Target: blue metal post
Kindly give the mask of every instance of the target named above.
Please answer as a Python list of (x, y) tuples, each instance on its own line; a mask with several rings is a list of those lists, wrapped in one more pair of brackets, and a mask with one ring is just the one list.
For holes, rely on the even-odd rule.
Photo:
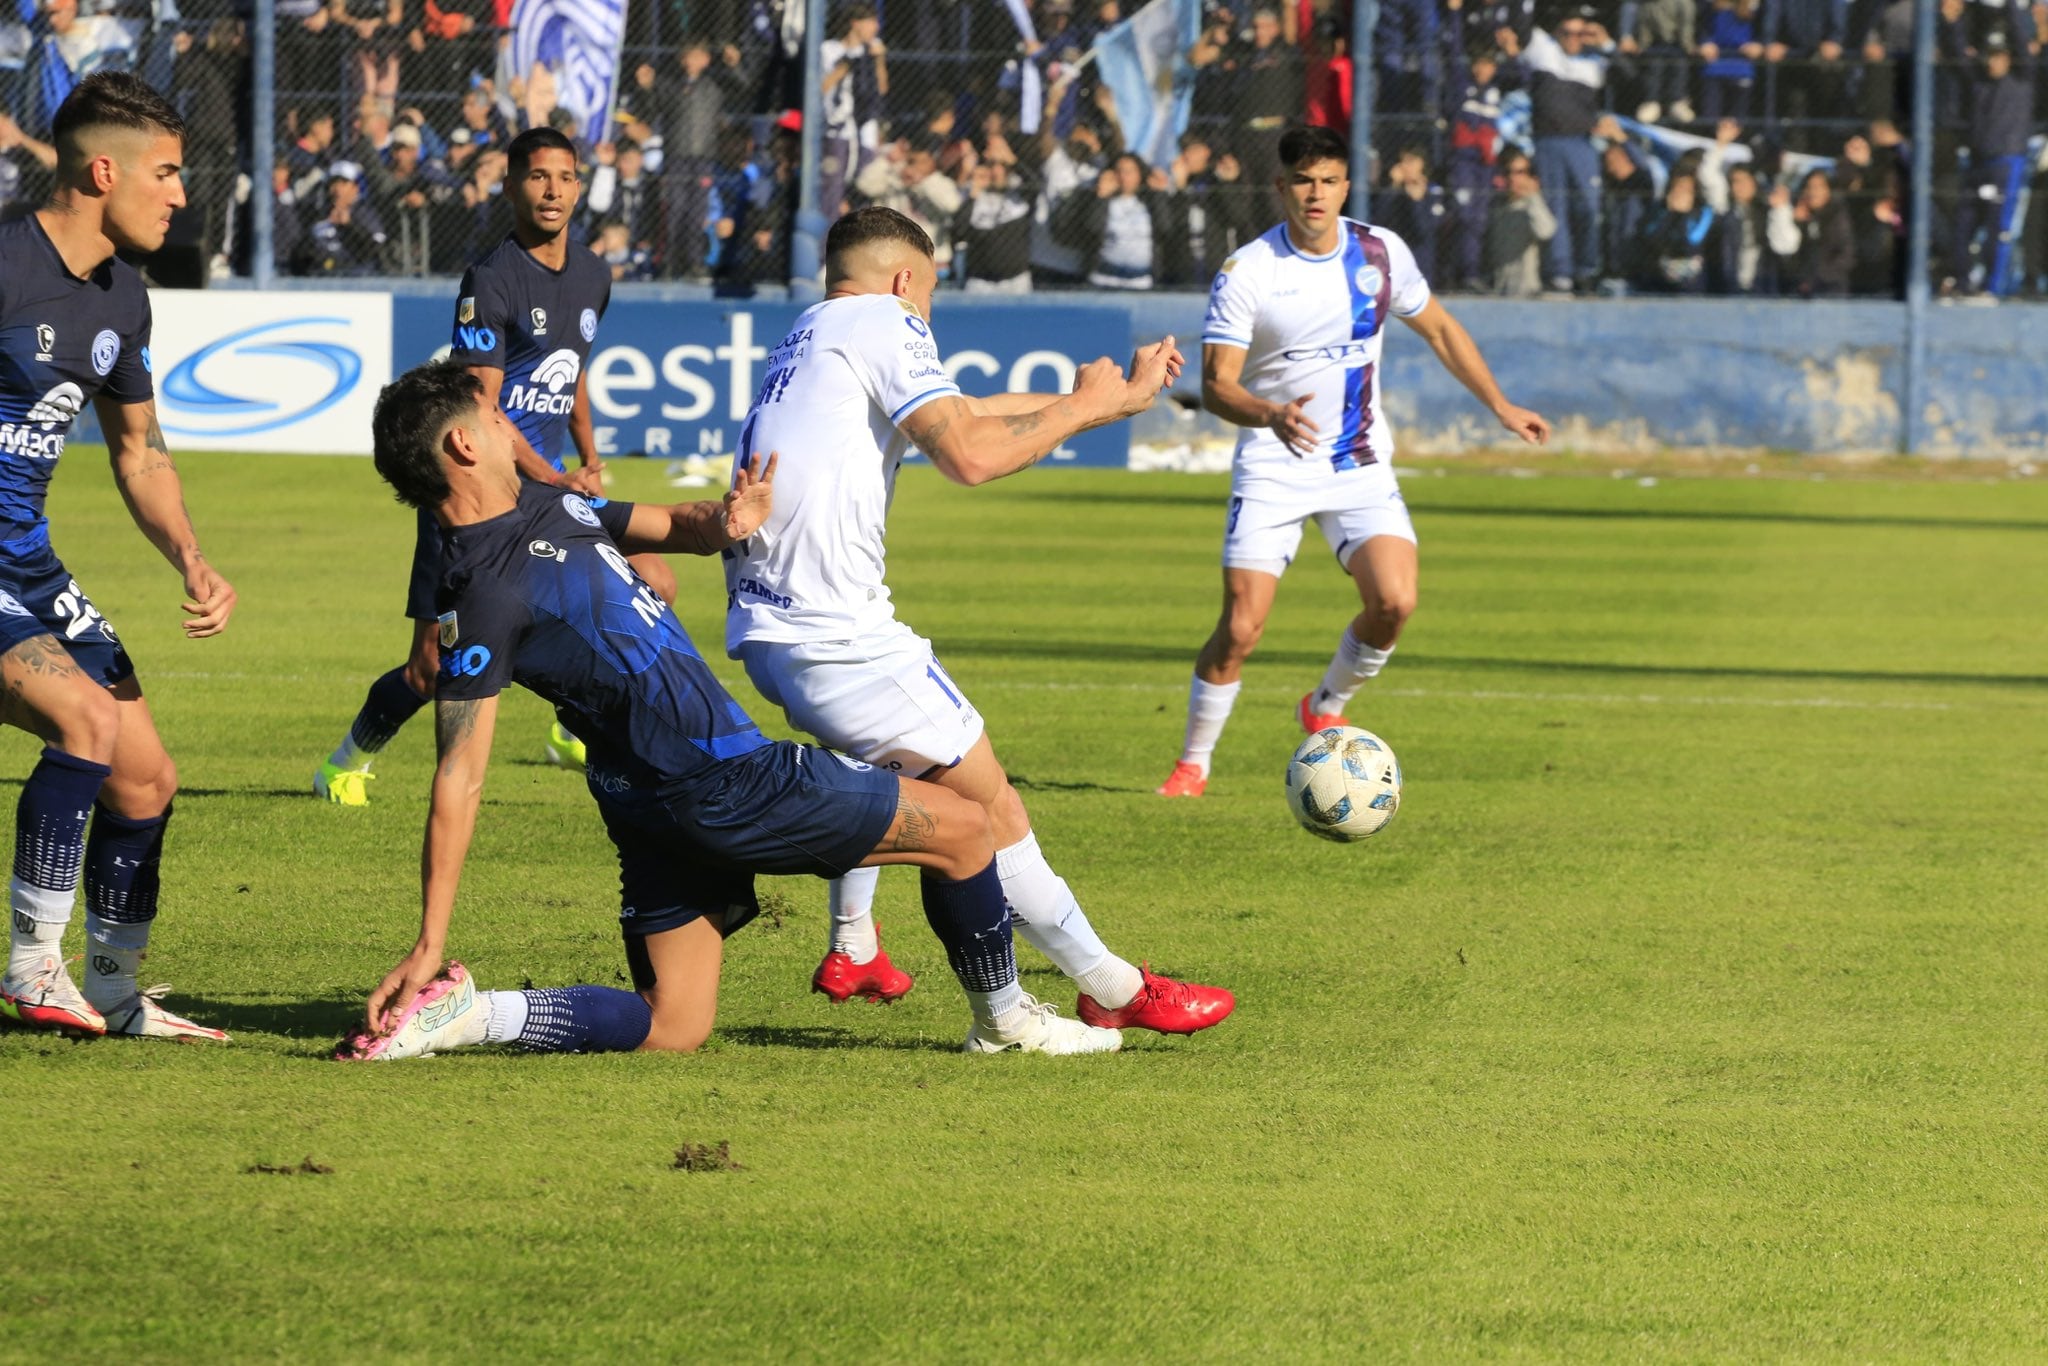
[(1907, 344), (1905, 361), (1902, 436), (1906, 454), (1924, 452), (1930, 440), (1926, 412), (1929, 402), (1925, 371), (1930, 288), (1931, 199), (1933, 186), (1936, 13), (1937, 0), (1916, 0), (1912, 68), (1912, 99), (1910, 216), (1907, 249), (1906, 303)]
[(1369, 220), (1372, 158), (1372, 121), (1375, 90), (1373, 37), (1379, 10), (1378, 0), (1354, 0), (1350, 54), (1352, 62), (1352, 107), (1349, 138), (1351, 155), (1349, 216), (1359, 221)]
[(276, 20), (274, 0), (257, 0), (253, 18), (251, 150), (251, 276), (257, 289), (271, 288), (275, 275), (275, 225), (273, 175), (276, 144)]
[(828, 12), (827, 0), (807, 0), (803, 58), (805, 71), (802, 120), (799, 202), (791, 243), (791, 294), (800, 302), (819, 298), (817, 280), (822, 261), (823, 240), (829, 225), (818, 196), (823, 136), (822, 64), (821, 45), (824, 39)]

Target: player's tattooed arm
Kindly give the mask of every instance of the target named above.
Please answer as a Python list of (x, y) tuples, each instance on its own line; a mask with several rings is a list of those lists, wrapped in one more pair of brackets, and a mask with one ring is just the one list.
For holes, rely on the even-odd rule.
[(224, 629), (236, 602), (235, 589), (204, 557), (184, 501), (180, 476), (171, 458), (153, 400), (127, 404), (102, 396), (96, 404), (117, 485), (136, 525), (182, 575), (186, 594), (184, 631), (191, 637), (212, 636)]

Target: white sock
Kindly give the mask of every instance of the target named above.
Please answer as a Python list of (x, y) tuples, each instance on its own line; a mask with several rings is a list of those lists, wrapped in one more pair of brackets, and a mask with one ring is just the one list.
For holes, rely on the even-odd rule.
[(10, 952), (8, 966), (8, 976), (26, 976), (40, 968), (45, 958), (54, 955), (61, 958), (63, 934), (70, 920), (75, 891), (58, 892), (35, 886), (16, 877), (10, 879)]
[(527, 1022), (529, 1002), (523, 991), (480, 991), (479, 1002), (483, 1007), (484, 1025), (481, 1042), (496, 1043), (517, 1042)]
[(1013, 979), (1009, 984), (992, 992), (966, 991), (971, 1010), (977, 1023), (987, 1028), (1002, 1030), (1006, 1017), (1022, 1009), (1024, 995), (1019, 981)]
[(1033, 833), (1028, 832), (1022, 840), (996, 853), (997, 870), (1012, 913), (1015, 931), (1098, 1002), (1112, 1009), (1128, 1004), (1142, 987), (1140, 970), (1110, 952), (1095, 931), (1066, 882), (1050, 868)]
[(83, 994), (92, 1005), (103, 1012), (127, 1002), (137, 994), (137, 974), (140, 962), (146, 955), (151, 924), (107, 921), (88, 910), (86, 920), (88, 938), (87, 969), (82, 986)]
[(1210, 758), (1227, 721), (1241, 686), (1241, 681), (1224, 684), (1205, 683), (1198, 674), (1191, 679), (1187, 724), (1181, 761), (1196, 764), (1206, 777), (1210, 767)]
[(375, 756), (373, 752), (363, 750), (356, 745), (352, 730), (340, 745), (330, 756), (329, 762), (339, 768), (344, 770), (355, 769), (367, 770)]
[(829, 952), (843, 952), (856, 964), (864, 964), (873, 960), (879, 951), (879, 942), (871, 910), (880, 873), (880, 867), (855, 868), (843, 876), (828, 883), (828, 906), (830, 918)]
[(1355, 635), (1353, 625), (1347, 624), (1336, 652), (1310, 704), (1310, 711), (1321, 714), (1339, 713), (1365, 682), (1378, 674), (1390, 658), (1394, 646), (1380, 649), (1361, 643)]

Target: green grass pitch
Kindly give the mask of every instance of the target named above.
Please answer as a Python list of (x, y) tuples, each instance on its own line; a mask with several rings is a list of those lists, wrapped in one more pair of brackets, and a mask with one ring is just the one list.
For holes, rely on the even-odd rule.
[[(1199, 803), (1151, 797), (1177, 753), (1190, 658), (1214, 618), (1222, 478), (1045, 470), (972, 492), (906, 473), (890, 532), (898, 605), (982, 708), (1052, 858), (1120, 953), (1239, 992), (1235, 1018), (1191, 1040), (1139, 1035), (1107, 1059), (963, 1058), (964, 1009), (904, 871), (883, 878), (885, 942), (921, 985), (896, 1007), (829, 1006), (806, 989), (825, 932), (821, 884), (771, 882), (775, 913), (731, 943), (718, 1032), (700, 1056), (559, 1057), (489, 1051), (383, 1068), (323, 1060), (413, 934), (432, 727), (419, 720), (384, 755), (368, 811), (311, 799), (309, 775), (407, 639), (399, 614), (413, 526), (362, 461), (186, 455), (187, 501), (242, 602), (226, 637), (180, 640), (176, 580), (134, 532), (93, 452), (73, 451), (52, 502), (57, 548), (132, 646), (182, 776), (150, 979), (175, 983), (170, 1004), (235, 1033), (226, 1050), (1, 1032), (0, 1360), (43, 1361), (449, 1358), (751, 1360), (2039, 1360), (2048, 1350), (2048, 785), (2048, 487), (1992, 480), (1519, 478), (1418, 468), (1406, 480), (1423, 546), (1422, 609), (1389, 670), (1351, 710), (1398, 749), (1408, 781), (1400, 819), (1365, 845), (1332, 847), (1293, 829), (1280, 792), (1295, 699), (1319, 676), (1352, 598), (1310, 531)], [(539, 763), (544, 709), (511, 697), (451, 943), (485, 986), (619, 981), (615, 864), (580, 780)], [(679, 558), (684, 622), (771, 733), (786, 733), (722, 656), (718, 566)], [(1071, 990), (1020, 944), (1027, 987), (1071, 1010)], [(619, 496), (664, 497), (658, 466), (617, 465)], [(678, 1169), (678, 1148), (724, 1143), (737, 1169)], [(7, 731), (0, 772), (18, 784), (35, 746)]]

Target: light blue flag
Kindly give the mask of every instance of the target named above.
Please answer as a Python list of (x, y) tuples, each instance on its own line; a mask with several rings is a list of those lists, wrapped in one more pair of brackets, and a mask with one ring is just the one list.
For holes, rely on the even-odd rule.
[(1187, 56), (1200, 35), (1201, 0), (1152, 0), (1128, 19), (1101, 33), (1091, 49), (1102, 81), (1112, 92), (1127, 148), (1157, 167), (1172, 162), (1189, 119), (1194, 73)]

